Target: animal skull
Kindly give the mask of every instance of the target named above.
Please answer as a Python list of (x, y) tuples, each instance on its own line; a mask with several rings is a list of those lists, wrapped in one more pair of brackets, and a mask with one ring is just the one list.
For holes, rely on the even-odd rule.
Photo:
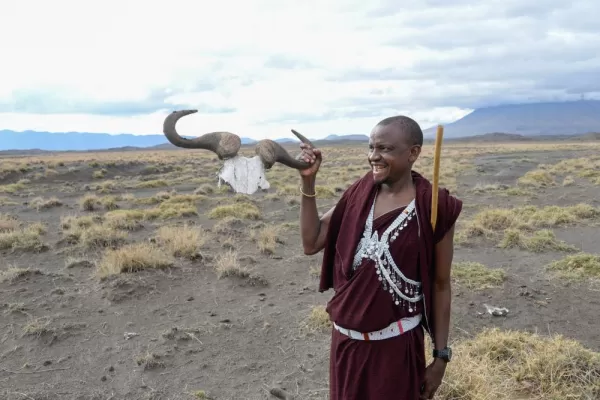
[[(278, 143), (272, 140), (264, 139), (258, 142), (255, 148), (256, 157), (249, 158), (237, 155), (242, 144), (239, 135), (228, 132), (214, 132), (206, 133), (194, 139), (187, 139), (180, 136), (176, 129), (176, 123), (181, 117), (198, 112), (195, 110), (181, 110), (171, 112), (166, 118), (163, 125), (163, 131), (169, 142), (178, 147), (192, 149), (203, 149), (211, 151), (217, 154), (218, 158), (225, 161), (223, 168), (219, 174), (219, 185), (222, 179), (229, 183), (236, 192), (240, 193), (253, 194), (259, 187), (265, 189), (270, 187), (264, 175), (265, 170), (269, 169), (277, 162), (292, 168), (302, 170), (311, 166), (302, 160), (293, 157)], [(311, 142), (305, 137), (293, 129), (292, 133), (304, 143), (312, 146)]]

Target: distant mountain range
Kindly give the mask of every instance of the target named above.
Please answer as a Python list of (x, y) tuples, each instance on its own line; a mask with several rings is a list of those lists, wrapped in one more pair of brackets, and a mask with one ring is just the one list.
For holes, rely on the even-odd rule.
[[(153, 148), (162, 149), (175, 148), (162, 134), (145, 135), (119, 134), (112, 135), (99, 133), (73, 132), (60, 133), (32, 131), (17, 132), (9, 130), (0, 130), (0, 151), (25, 150), (64, 151), (75, 151), (100, 150), (122, 148)], [(331, 135), (326, 138), (318, 140), (334, 140), (339, 141), (356, 140), (365, 141), (369, 139), (367, 135), (349, 135), (343, 136)], [(280, 143), (297, 143), (298, 139), (283, 138), (274, 140)], [(247, 146), (258, 142), (252, 138), (241, 138), (242, 144)], [(184, 137), (191, 138), (189, 135)]]
[[(582, 100), (569, 102), (552, 102), (521, 104), (503, 105), (478, 109), (458, 120), (444, 125), (444, 138), (459, 138), (496, 133), (514, 134), (529, 137), (563, 135), (580, 135), (600, 132), (600, 101), (594, 100)], [(436, 126), (423, 131), (427, 139), (435, 137)]]
[[(486, 139), (495, 138), (506, 140), (517, 140), (530, 137), (555, 136), (583, 135), (600, 131), (600, 101), (592, 100), (583, 100), (570, 102), (556, 102), (504, 105), (478, 109), (459, 120), (444, 125), (444, 139), (452, 139), (465, 138), (483, 135)], [(174, 148), (162, 134), (144, 135), (120, 134), (115, 135), (77, 132), (56, 133), (31, 131), (18, 132), (7, 130), (0, 130), (0, 151), (11, 150), (76, 151), (114, 149), (119, 148)], [(369, 136), (358, 134), (330, 135), (317, 142), (329, 141), (341, 142), (350, 141), (367, 141)], [(430, 139), (435, 136), (436, 126), (423, 131), (425, 138)], [(275, 141), (282, 143), (295, 143), (298, 139), (282, 138)], [(249, 138), (242, 138), (242, 144), (251, 145), (257, 141)]]

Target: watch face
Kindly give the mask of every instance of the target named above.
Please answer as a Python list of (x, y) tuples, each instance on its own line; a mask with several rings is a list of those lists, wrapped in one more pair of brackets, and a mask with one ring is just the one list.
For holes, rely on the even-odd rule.
[(447, 348), (440, 350), (434, 350), (434, 357), (440, 358), (445, 360), (450, 361), (450, 360), (452, 356), (452, 352), (451, 348), (447, 347)]

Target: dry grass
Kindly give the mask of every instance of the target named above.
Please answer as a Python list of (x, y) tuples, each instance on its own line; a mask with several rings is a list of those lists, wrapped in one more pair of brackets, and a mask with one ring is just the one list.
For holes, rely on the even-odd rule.
[(147, 353), (144, 355), (136, 358), (136, 362), (138, 366), (142, 366), (144, 370), (150, 370), (158, 368), (162, 368), (165, 366), (164, 362), (160, 360), (162, 358), (158, 354), (152, 353)]
[(162, 269), (174, 266), (174, 260), (160, 249), (152, 245), (145, 243), (136, 243), (123, 246), (124, 247), (117, 249), (110, 249), (106, 250), (98, 264), (97, 275), (102, 278), (108, 276), (123, 273), (131, 273), (148, 269)]
[(233, 204), (225, 205), (218, 206), (212, 209), (208, 214), (210, 218), (217, 219), (222, 219), (230, 217), (241, 219), (247, 219), (256, 220), (261, 218), (261, 213), (257, 206), (251, 203), (237, 203)]
[(97, 209), (97, 207), (100, 203), (98, 196), (97, 196), (93, 194), (89, 194), (84, 196), (79, 200), (79, 203), (81, 210), (86, 211), (93, 211)]
[(578, 250), (576, 247), (565, 242), (557, 239), (555, 235), (551, 230), (546, 229), (535, 231), (531, 236), (513, 228), (509, 228), (504, 231), (504, 235), (498, 247), (509, 249), (510, 248), (519, 248), (530, 252), (541, 253), (551, 251), (574, 252)]
[(600, 256), (598, 255), (585, 253), (580, 253), (578, 254), (570, 255), (562, 259), (553, 262), (547, 266), (547, 270), (554, 272), (563, 278), (578, 280), (591, 279), (600, 279)]
[(518, 179), (517, 183), (521, 186), (538, 189), (540, 188), (553, 186), (556, 185), (555, 179), (548, 171), (538, 170), (531, 170), (533, 171), (528, 171), (525, 175)]
[(466, 224), (465, 233), (468, 237), (482, 236), (491, 237), (495, 237), (498, 233), (502, 233), (506, 230), (511, 229), (523, 232), (531, 232), (538, 228), (548, 228), (573, 224), (597, 220), (600, 215), (600, 210), (587, 204), (579, 204), (567, 207), (549, 206), (540, 208), (533, 206), (526, 206), (511, 208), (492, 208), (484, 210), (478, 213)]
[(597, 399), (600, 394), (600, 355), (582, 347), (579, 342), (559, 336), (545, 337), (524, 332), (504, 331), (495, 328), (484, 330), (473, 339), (458, 343), (453, 346), (454, 357), (447, 370), (444, 382), (436, 396), (445, 400), (498, 400), (533, 399), (539, 400), (580, 399)]
[(248, 269), (240, 265), (237, 251), (231, 250), (226, 252), (219, 254), (215, 261), (215, 271), (219, 279), (226, 277), (235, 277), (246, 278), (250, 276), (250, 273)]
[(156, 236), (157, 243), (164, 247), (175, 257), (182, 257), (193, 260), (201, 257), (201, 249), (210, 237), (208, 233), (199, 226), (188, 226), (187, 224), (183, 226), (163, 226), (158, 229)]
[(312, 308), (309, 314), (306, 318), (301, 324), (301, 328), (304, 332), (308, 333), (325, 332), (331, 330), (332, 326), (333, 326), (328, 313), (327, 312), (325, 306), (318, 305)]
[(576, 178), (584, 179), (596, 185), (600, 184), (600, 156), (596, 156), (565, 159), (553, 165), (543, 164), (538, 166), (536, 173), (543, 173), (553, 179), (557, 178), (561, 176), (565, 176), (563, 183), (566, 181), (568, 185), (572, 184)]
[(273, 254), (278, 244), (282, 244), (283, 242), (281, 238), (282, 232), (282, 226), (270, 225), (263, 226), (263, 227), (257, 230), (250, 230), (250, 237), (255, 240), (259, 249), (261, 253), (268, 254)]
[(9, 267), (9, 268), (0, 272), (0, 283), (6, 282), (13, 283), (22, 278), (23, 278), (35, 275), (40, 275), (42, 272), (36, 269), (29, 268)]
[(31, 200), (30, 207), (38, 211), (50, 209), (56, 207), (62, 206), (64, 204), (55, 196), (48, 199), (44, 199), (43, 197), (37, 197)]
[(0, 233), (6, 232), (13, 231), (19, 227), (20, 223), (17, 217), (8, 214), (0, 213)]
[(472, 193), (479, 194), (488, 193), (492, 194), (496, 196), (519, 196), (524, 197), (534, 195), (531, 191), (521, 188), (508, 186), (510, 185), (495, 183), (493, 184), (478, 184), (473, 187), (470, 191)]
[(33, 223), (29, 225), (8, 231), (0, 232), (0, 250), (24, 251), (37, 252), (48, 250), (48, 245), (44, 243), (41, 236), (46, 232), (46, 227), (41, 223)]
[(474, 262), (460, 262), (453, 264), (451, 272), (452, 278), (456, 283), (469, 289), (473, 289), (480, 290), (488, 288), (501, 287), (507, 277), (504, 271), (500, 269), (492, 269), (480, 263)]
[(99, 225), (95, 224), (90, 226), (80, 227), (74, 227), (65, 231), (68, 242), (73, 243), (78, 243), (83, 247), (89, 249), (94, 249), (108, 247), (116, 247), (122, 244), (127, 240), (128, 236), (127, 232), (117, 230), (105, 224)]

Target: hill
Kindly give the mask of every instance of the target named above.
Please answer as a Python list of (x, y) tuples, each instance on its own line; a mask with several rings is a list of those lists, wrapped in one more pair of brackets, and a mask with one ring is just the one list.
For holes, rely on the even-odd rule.
[[(530, 137), (543, 140), (547, 138), (560, 139), (567, 139), (600, 131), (600, 101), (590, 100), (568, 102), (557, 102), (503, 105), (478, 109), (459, 120), (444, 126), (444, 140), (464, 138), (487, 141), (499, 139), (503, 141), (510, 140), (524, 140)], [(174, 148), (162, 134), (143, 135), (123, 134), (103, 134), (80, 132), (57, 133), (32, 131), (17, 132), (9, 130), (0, 130), (0, 151), (78, 151), (138, 148), (169, 149)], [(354, 143), (368, 140), (368, 136), (363, 134), (333, 135), (318, 140), (319, 143)], [(436, 127), (424, 130), (425, 139), (434, 139)], [(274, 139), (281, 143), (298, 143), (295, 138)], [(252, 145), (258, 141), (248, 138), (241, 138), (244, 145)]]
[[(83, 132), (67, 132), (63, 133), (32, 131), (30, 130), (19, 132), (8, 130), (0, 130), (0, 150), (29, 150), (33, 149), (51, 151), (67, 151), (98, 150), (129, 147), (142, 148), (155, 146), (167, 143), (169, 143), (163, 134), (144, 135), (122, 134), (91, 133)], [(242, 138), (242, 144), (251, 143), (255, 140), (247, 138)]]
[[(31, 131), (16, 132), (9, 130), (0, 130), (0, 151), (8, 152), (31, 151), (77, 151), (119, 149), (125, 150), (141, 148), (164, 149), (170, 149), (175, 147), (161, 134), (146, 135), (93, 133), (79, 132), (68, 132), (62, 133)], [(322, 140), (337, 141), (346, 142), (344, 141), (369, 140), (366, 135), (331, 135)], [(242, 138), (242, 144), (249, 146), (258, 142), (252, 138)], [(283, 138), (274, 140), (281, 143), (297, 143), (296, 139)]]
[[(583, 100), (568, 102), (553, 102), (503, 105), (478, 109), (455, 122), (444, 125), (444, 138), (454, 138), (496, 133), (517, 134), (522, 136), (563, 135), (577, 135), (600, 132), (600, 101), (594, 100)], [(424, 131), (425, 137), (430, 138), (434, 137), (436, 128), (432, 127)]]

